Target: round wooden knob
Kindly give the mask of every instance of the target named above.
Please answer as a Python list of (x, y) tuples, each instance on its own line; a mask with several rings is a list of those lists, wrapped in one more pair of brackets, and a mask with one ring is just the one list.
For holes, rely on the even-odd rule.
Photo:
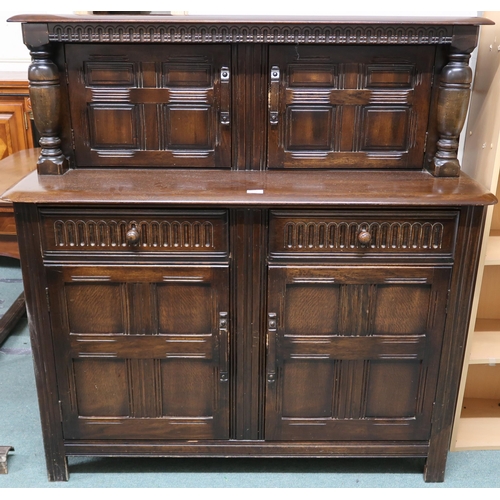
[(140, 239), (140, 235), (136, 227), (132, 227), (126, 234), (126, 236), (127, 244), (131, 246), (135, 246), (139, 244)]
[(372, 237), (370, 233), (366, 230), (362, 229), (358, 234), (358, 240), (362, 245), (366, 245), (370, 243)]

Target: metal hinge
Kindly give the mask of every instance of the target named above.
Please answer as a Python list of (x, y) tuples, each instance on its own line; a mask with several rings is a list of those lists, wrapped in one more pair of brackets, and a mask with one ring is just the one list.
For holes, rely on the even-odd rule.
[(74, 150), (76, 149), (75, 140), (75, 136), (74, 131), (75, 130), (71, 129), (71, 137), (72, 149)]
[(47, 305), (47, 309), (49, 313), (50, 311), (50, 306), (49, 291), (48, 287), (46, 288), (45, 289)]
[(227, 66), (223, 66), (222, 68), (221, 66), (221, 71), (220, 76), (221, 82), (228, 82), (230, 79), (230, 71), (228, 67)]
[[(450, 297), (451, 289), (449, 286), (447, 294), (447, 298), (445, 308), (445, 315), (449, 314), (448, 313), (448, 311), (450, 304)], [(451, 281), (451, 276), (450, 279)]]
[(63, 413), (62, 404), (61, 400), (58, 400), (59, 406), (60, 420), (62, 424), (63, 421)]
[(277, 314), (273, 312), (272, 312), (268, 314), (268, 322), (266, 334), (266, 349), (270, 348), (269, 347), (269, 341), (270, 333), (271, 333), (276, 336), (277, 322)]
[(426, 132), (424, 142), (423, 152), (425, 153), (427, 148), (428, 132)]

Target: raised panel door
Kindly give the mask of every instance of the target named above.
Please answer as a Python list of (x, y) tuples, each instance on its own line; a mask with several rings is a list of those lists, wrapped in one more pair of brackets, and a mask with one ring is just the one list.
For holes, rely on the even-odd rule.
[(60, 362), (57, 368), (65, 439), (227, 439), (229, 434), (228, 350), (229, 346), (228, 287), (228, 267), (220, 266), (119, 267), (101, 266), (89, 267), (55, 266), (48, 269), (49, 295), (54, 341)]
[(270, 76), (268, 145), (268, 168), (373, 168), (422, 169), (428, 119), (434, 52), (433, 47), (339, 47), (291, 46), (270, 48), (269, 72)]
[(447, 301), (450, 269), (446, 267), (331, 267), (319, 266), (271, 266), (269, 270), (269, 301), (268, 305), (266, 418), (265, 437), (271, 440), (373, 440), (380, 439), (403, 440), (423, 440), (429, 438), (430, 422)]
[(137, 46), (121, 45), (107, 46), (67, 45), (66, 52), (69, 84), (73, 91), (70, 103), (71, 121), (74, 132), (75, 154), (77, 166), (209, 167), (231, 168), (231, 102), (230, 47), (219, 45), (207, 46), (151, 45), (146, 52)]

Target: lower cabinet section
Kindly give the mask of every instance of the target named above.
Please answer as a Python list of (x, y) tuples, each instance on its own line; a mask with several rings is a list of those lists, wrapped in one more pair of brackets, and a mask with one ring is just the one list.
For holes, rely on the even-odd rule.
[(427, 481), (442, 481), (448, 444), (443, 425), (451, 425), (452, 414), (444, 408), (459, 379), (451, 360), (461, 348), (454, 335), (464, 335), (468, 311), (457, 307), (468, 288), (477, 257), (459, 240), (482, 216), (482, 210), (453, 208), (320, 211), (249, 209), (163, 209), (147, 206), (114, 211), (101, 205), (83, 205), (79, 207), (31, 206), (18, 207), (18, 213), (38, 226), (38, 230), (21, 233), (24, 251), (31, 252), (31, 265), (40, 267), (34, 281), (26, 279), (29, 303), (36, 299), (40, 312), (34, 316), (35, 355), (56, 362), (39, 376), (47, 377), (41, 390), (44, 422), (52, 422), (46, 449), (51, 480), (68, 479), (67, 460), (68, 455), (221, 456), (358, 456), (427, 457)]
[[(230, 336), (230, 263), (184, 264), (172, 262), (155, 265), (47, 265), (50, 312), (56, 352), (64, 437), (70, 439), (231, 439), (230, 415), (237, 409), (231, 398), (235, 360), (230, 360), (239, 339)], [(451, 266), (353, 265), (313, 264), (306, 261), (300, 264), (270, 263), (267, 268), (267, 325), (264, 358), (257, 386), (265, 379), (265, 389), (261, 403), (264, 417), (263, 436), (265, 440), (333, 441), (342, 440), (428, 440), (451, 273)]]

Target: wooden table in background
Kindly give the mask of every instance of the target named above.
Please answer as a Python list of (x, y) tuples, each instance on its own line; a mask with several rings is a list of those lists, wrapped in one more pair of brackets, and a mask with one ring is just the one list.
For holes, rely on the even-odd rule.
[[(36, 168), (36, 160), (38, 156), (38, 150), (29, 149), (18, 152), (18, 154), (7, 157), (0, 161), (0, 193), (2, 193), (15, 184), (26, 175)], [(11, 203), (0, 200), (0, 255), (6, 256), (19, 259), (19, 253), (13, 207)], [(24, 292), (20, 295), (9, 309), (0, 319), (0, 345), (4, 342), (25, 312)]]
[[(33, 130), (31, 116), (31, 103), (29, 95), (29, 85), (27, 79), (27, 72), (0, 72), (0, 160), (7, 158), (14, 153), (34, 147)], [(19, 259), (19, 253), (12, 204), (0, 201), (0, 255)], [(24, 296), (22, 293), (0, 320), (0, 346), (25, 312)], [(10, 187), (27, 174), (28, 170), (17, 161), (1, 163), (0, 174), (0, 194)]]

